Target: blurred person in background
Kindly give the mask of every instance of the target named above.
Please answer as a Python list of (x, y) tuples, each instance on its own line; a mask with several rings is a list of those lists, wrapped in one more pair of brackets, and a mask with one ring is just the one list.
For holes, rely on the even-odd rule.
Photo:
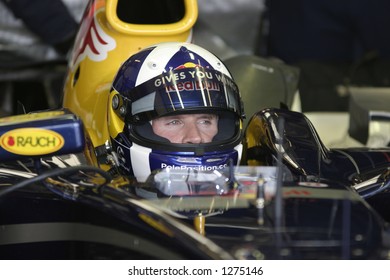
[[(23, 106), (22, 111), (30, 111), (43, 109), (57, 105), (61, 94), (64, 70), (58, 70), (58, 66), (66, 65), (67, 54), (72, 46), (83, 13), (88, 0), (0, 0), (0, 93), (1, 105), (0, 112), (1, 116), (18, 113), (22, 113), (18, 105)], [(50, 97), (55, 99), (50, 102)]]
[(387, 32), (390, 28), (390, 18), (388, 14), (390, 10), (390, 0), (360, 0), (356, 1), (346, 0), (266, 0), (266, 9), (262, 33), (262, 41), (265, 51), (261, 55), (278, 58), (291, 65), (298, 66), (301, 70), (299, 87), (302, 105), (302, 111), (348, 111), (348, 85), (390, 86), (390, 36)]

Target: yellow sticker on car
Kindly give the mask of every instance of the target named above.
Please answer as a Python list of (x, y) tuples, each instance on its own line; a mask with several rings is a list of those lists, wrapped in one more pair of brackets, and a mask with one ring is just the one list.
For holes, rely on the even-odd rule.
[(21, 128), (17, 129), (11, 130), (3, 134), (0, 138), (0, 146), (7, 151), (14, 154), (31, 156), (38, 155), (43, 155), (53, 153), (61, 149), (64, 145), (64, 138), (58, 133), (54, 131), (45, 129), (37, 128)]

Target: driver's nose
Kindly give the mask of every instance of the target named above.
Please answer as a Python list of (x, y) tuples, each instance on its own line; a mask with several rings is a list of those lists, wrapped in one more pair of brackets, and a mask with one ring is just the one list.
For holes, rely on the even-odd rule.
[(202, 139), (201, 134), (198, 128), (193, 124), (187, 126), (186, 127), (183, 132), (184, 134), (182, 141), (182, 143), (194, 144), (201, 143), (202, 143)]

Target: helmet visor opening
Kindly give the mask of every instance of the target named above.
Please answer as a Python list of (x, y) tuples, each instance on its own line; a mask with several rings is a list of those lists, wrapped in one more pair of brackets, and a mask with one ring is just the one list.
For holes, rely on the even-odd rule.
[[(213, 138), (211, 142), (216, 144), (230, 141), (236, 138), (240, 135), (240, 121), (234, 113), (226, 111), (216, 112), (215, 111), (211, 113), (218, 115), (218, 132)], [(148, 142), (155, 144), (166, 144), (168, 143), (173, 144), (181, 146), (188, 146), (188, 144), (176, 143), (172, 143), (166, 138), (160, 136), (154, 133), (151, 124), (148, 122), (137, 124), (129, 124), (128, 128), (130, 133), (134, 137), (131, 137), (132, 140), (137, 142), (136, 139), (137, 139), (146, 146)], [(204, 145), (208, 145), (211, 143), (204, 143)], [(198, 146), (202, 144), (194, 144)]]

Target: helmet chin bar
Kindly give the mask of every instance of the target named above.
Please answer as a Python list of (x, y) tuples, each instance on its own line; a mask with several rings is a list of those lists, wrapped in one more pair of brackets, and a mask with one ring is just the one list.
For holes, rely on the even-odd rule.
[[(140, 182), (145, 182), (149, 175), (155, 170), (167, 168), (180, 169), (193, 169), (203, 171), (218, 170), (226, 167), (233, 160), (235, 165), (239, 163), (241, 159), (242, 149), (242, 144), (240, 143), (230, 149), (225, 149), (218, 152), (206, 152), (201, 155), (192, 154), (187, 152), (173, 152), (158, 150), (154, 150), (133, 142), (130, 146), (125, 146), (123, 141), (119, 139), (112, 139), (113, 144), (110, 154), (112, 159), (111, 164), (118, 168), (121, 173), (133, 176)], [(120, 137), (124, 137), (125, 135), (121, 133)]]

